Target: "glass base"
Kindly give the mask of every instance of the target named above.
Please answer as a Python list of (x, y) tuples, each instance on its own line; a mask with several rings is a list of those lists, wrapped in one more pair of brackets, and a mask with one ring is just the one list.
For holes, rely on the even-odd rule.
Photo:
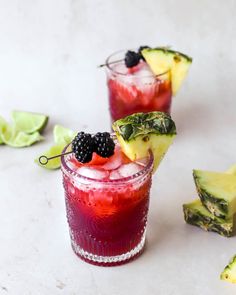
[(145, 243), (145, 231), (144, 233), (139, 244), (129, 252), (120, 255), (112, 256), (101, 256), (90, 253), (84, 250), (78, 245), (77, 245), (73, 239), (71, 241), (72, 247), (74, 251), (80, 258), (89, 263), (101, 266), (114, 266), (123, 264), (128, 262), (134, 259), (140, 255), (143, 252)]

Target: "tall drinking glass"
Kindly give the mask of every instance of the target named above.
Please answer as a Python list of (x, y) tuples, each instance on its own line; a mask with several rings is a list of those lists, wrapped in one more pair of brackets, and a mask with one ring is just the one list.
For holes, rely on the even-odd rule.
[[(105, 266), (111, 266), (126, 263), (141, 254), (145, 243), (145, 236), (149, 203), (149, 196), (151, 184), (153, 164), (153, 157), (151, 153), (148, 157), (140, 162), (137, 161), (133, 162), (123, 158), (121, 150), (113, 156), (108, 165), (88, 165), (79, 164), (72, 153), (61, 157), (66, 208), (72, 247), (75, 253), (81, 258), (87, 262), (98, 265)], [(68, 145), (63, 152), (67, 152), (70, 148)]]

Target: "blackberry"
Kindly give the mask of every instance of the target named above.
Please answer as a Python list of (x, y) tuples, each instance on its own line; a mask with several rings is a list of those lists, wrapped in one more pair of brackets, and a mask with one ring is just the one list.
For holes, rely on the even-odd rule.
[(108, 132), (105, 132), (101, 133), (99, 132), (95, 134), (93, 138), (94, 144), (94, 150), (98, 155), (102, 157), (107, 158), (113, 155), (114, 153), (115, 144), (113, 140)]
[(125, 55), (125, 63), (126, 67), (130, 68), (137, 65), (139, 63), (140, 59), (140, 55), (137, 53), (133, 51), (130, 51), (129, 49)]
[(91, 161), (93, 152), (93, 140), (91, 134), (86, 133), (82, 132), (79, 132), (75, 137), (73, 141), (72, 142), (72, 150), (74, 153), (77, 160), (82, 163), (86, 163)]
[(143, 49), (147, 49), (151, 47), (148, 46), (140, 46), (138, 50), (138, 55), (139, 53), (140, 59), (141, 59), (145, 61), (144, 57), (143, 57), (141, 52), (142, 52)]

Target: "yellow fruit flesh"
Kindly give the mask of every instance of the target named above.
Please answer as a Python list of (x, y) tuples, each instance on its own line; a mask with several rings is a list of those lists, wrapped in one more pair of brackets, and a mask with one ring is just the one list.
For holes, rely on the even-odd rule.
[(182, 55), (177, 52), (170, 51), (162, 49), (157, 50), (143, 49), (142, 53), (146, 61), (155, 75), (159, 75), (168, 71), (170, 71), (171, 78), (171, 82), (173, 95), (175, 95), (179, 89), (183, 81), (187, 74), (192, 61), (192, 60), (184, 55)]
[(197, 175), (198, 179), (199, 184), (200, 182), (201, 188), (206, 188), (208, 193), (209, 193), (215, 196), (215, 197), (219, 196), (219, 198), (224, 198), (228, 200), (229, 201), (233, 200), (236, 196), (236, 175), (232, 174), (220, 173), (216, 172), (200, 171), (196, 170), (193, 172)]
[(229, 263), (225, 268), (221, 274), (220, 277), (221, 279), (232, 283), (236, 283), (236, 256), (234, 256)]
[(226, 173), (229, 174), (236, 174), (236, 164), (232, 165), (229, 169), (227, 169)]
[(162, 135), (150, 134), (142, 136), (138, 136), (135, 138), (129, 141), (125, 141), (121, 135), (117, 134), (117, 138), (121, 146), (122, 150), (126, 155), (129, 158), (133, 161), (139, 159), (146, 157), (148, 154), (149, 150), (151, 150), (153, 154), (154, 158), (154, 165), (153, 172), (155, 172), (165, 154), (172, 143), (174, 139), (175, 135)]

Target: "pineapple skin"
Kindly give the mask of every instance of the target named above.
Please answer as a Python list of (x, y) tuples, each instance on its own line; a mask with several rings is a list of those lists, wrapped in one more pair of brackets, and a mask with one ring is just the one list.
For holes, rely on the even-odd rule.
[(220, 198), (214, 196), (210, 193), (208, 192), (206, 188), (202, 188), (200, 182), (199, 183), (199, 178), (197, 170), (193, 170), (193, 177), (199, 197), (200, 198), (202, 203), (209, 212), (210, 212), (217, 217), (220, 218), (226, 219), (232, 216), (233, 216), (236, 211), (236, 195), (234, 199), (235, 200), (230, 201)]
[(225, 267), (220, 276), (220, 279), (223, 280), (233, 283), (235, 283), (236, 285), (236, 255), (234, 255), (231, 259), (228, 265)]
[(184, 218), (186, 222), (187, 223), (202, 228), (203, 230), (216, 232), (222, 236), (227, 237), (231, 237), (233, 234), (234, 227), (233, 226), (233, 217), (226, 220), (219, 218), (216, 217), (212, 214), (204, 207), (199, 199), (195, 199), (193, 202), (189, 203), (183, 205)]

